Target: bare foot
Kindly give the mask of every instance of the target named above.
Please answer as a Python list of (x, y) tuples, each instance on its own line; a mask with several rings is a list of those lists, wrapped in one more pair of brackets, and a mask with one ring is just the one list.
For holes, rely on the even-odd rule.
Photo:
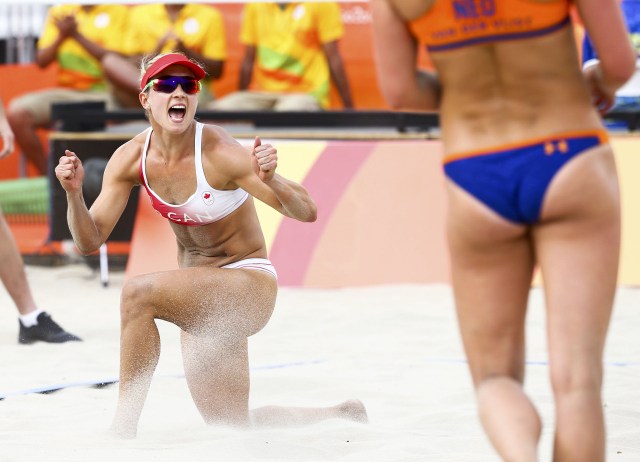
[(361, 401), (356, 399), (352, 399), (344, 402), (339, 405), (339, 410), (342, 416), (347, 419), (362, 423), (368, 423), (368, 418), (365, 406)]

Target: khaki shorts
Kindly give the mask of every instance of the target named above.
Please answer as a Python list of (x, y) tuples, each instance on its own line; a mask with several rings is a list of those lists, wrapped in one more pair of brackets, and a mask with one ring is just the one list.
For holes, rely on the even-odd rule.
[(313, 96), (302, 93), (284, 93), (286, 94), (251, 91), (237, 91), (214, 101), (205, 107), (212, 109), (239, 111), (248, 110), (301, 111), (320, 111), (322, 109), (319, 103)]
[(51, 125), (51, 108), (53, 103), (76, 102), (105, 102), (107, 109), (113, 109), (117, 108), (114, 98), (106, 91), (83, 91), (61, 88), (52, 88), (27, 93), (12, 100), (10, 106), (12, 110), (22, 110), (31, 113), (37, 126), (45, 127)]

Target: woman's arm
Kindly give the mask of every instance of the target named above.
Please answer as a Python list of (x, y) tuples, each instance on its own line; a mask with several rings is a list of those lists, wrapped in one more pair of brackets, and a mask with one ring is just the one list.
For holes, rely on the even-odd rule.
[(0, 138), (2, 141), (2, 145), (0, 149), (0, 159), (8, 155), (13, 152), (14, 148), (14, 135), (12, 131), (7, 118), (2, 100), (0, 98)]
[(338, 41), (332, 41), (322, 45), (329, 67), (331, 77), (339, 93), (343, 103), (344, 108), (350, 109), (353, 108), (353, 100), (349, 82), (341, 55), (339, 51)]
[(51, 19), (58, 31), (56, 38), (51, 44), (37, 50), (36, 58), (36, 62), (40, 68), (44, 68), (53, 62), (57, 60), (57, 56), (58, 50), (64, 41), (71, 36), (73, 29), (77, 27), (77, 23), (73, 17), (69, 15), (52, 18)]
[(371, 4), (373, 15), (373, 28), (377, 73), (380, 86), (387, 103), (394, 109), (407, 109), (433, 111), (438, 109), (440, 102), (440, 83), (435, 73), (428, 72), (417, 68), (418, 43), (412, 35), (407, 25), (388, 0), (372, 0)]
[(598, 61), (590, 65), (585, 66), (584, 74), (590, 87), (595, 104), (605, 111), (613, 104), (616, 90), (626, 83), (634, 72), (636, 60), (636, 54), (631, 44), (628, 31), (626, 26), (617, 0), (578, 0), (577, 5), (587, 32), (592, 42), (598, 56)]
[(239, 81), (239, 90), (247, 90), (249, 87), (252, 80), (254, 65), (256, 54), (256, 47), (252, 45), (246, 45), (245, 48), (243, 58), (241, 65)]
[(109, 161), (104, 173), (101, 191), (89, 211), (83, 197), (82, 187), (84, 176), (84, 169), (81, 161), (73, 152), (66, 150), (55, 169), (56, 176), (66, 192), (68, 204), (67, 215), (68, 224), (75, 243), (82, 254), (88, 254), (96, 250), (106, 241), (126, 207), (134, 183), (130, 178), (129, 168), (125, 158), (127, 150), (122, 147), (117, 150)]
[(240, 187), (253, 196), (288, 217), (304, 222), (314, 222), (317, 217), (317, 208), (315, 203), (303, 186), (276, 173), (277, 163), (277, 151), (271, 144), (262, 144), (260, 138), (256, 137), (251, 153), (247, 153), (246, 148), (236, 142), (235, 146), (229, 147), (230, 151), (225, 157), (229, 160), (223, 168), (230, 181)]

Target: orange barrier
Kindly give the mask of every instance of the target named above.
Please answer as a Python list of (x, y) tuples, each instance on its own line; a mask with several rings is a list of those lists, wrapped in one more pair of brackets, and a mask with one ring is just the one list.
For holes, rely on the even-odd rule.
[(129, 278), (140, 274), (178, 268), (177, 262), (175, 236), (166, 220), (159, 215), (152, 207), (146, 192), (141, 191), (139, 195), (139, 202), (131, 241), (129, 257), (127, 262), (126, 277)]
[[(52, 65), (45, 70), (41, 69), (35, 64), (29, 64), (27, 65), (0, 65), (0, 96), (6, 108), (14, 97), (32, 91), (55, 86), (56, 82), (56, 66)], [(0, 160), (0, 180), (18, 178), (20, 172), (19, 167), (20, 157), (17, 155), (18, 149), (17, 146), (12, 155), (6, 157)], [(47, 132), (43, 130), (38, 133), (42, 142), (46, 147), (47, 139)], [(37, 176), (37, 173), (29, 167), (27, 171), (27, 176)]]
[(35, 254), (48, 254), (53, 252), (53, 249), (49, 248), (47, 244), (47, 240), (49, 232), (49, 227), (47, 223), (30, 224), (10, 223), (8, 224), (16, 240), (19, 250), (22, 255)]

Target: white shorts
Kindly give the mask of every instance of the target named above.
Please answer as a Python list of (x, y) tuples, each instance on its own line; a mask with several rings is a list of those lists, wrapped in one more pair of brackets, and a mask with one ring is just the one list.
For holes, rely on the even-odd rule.
[(260, 258), (250, 258), (228, 264), (221, 267), (221, 268), (234, 269), (249, 269), (258, 270), (266, 272), (270, 274), (277, 280), (277, 274), (275, 269), (272, 263), (268, 259)]

